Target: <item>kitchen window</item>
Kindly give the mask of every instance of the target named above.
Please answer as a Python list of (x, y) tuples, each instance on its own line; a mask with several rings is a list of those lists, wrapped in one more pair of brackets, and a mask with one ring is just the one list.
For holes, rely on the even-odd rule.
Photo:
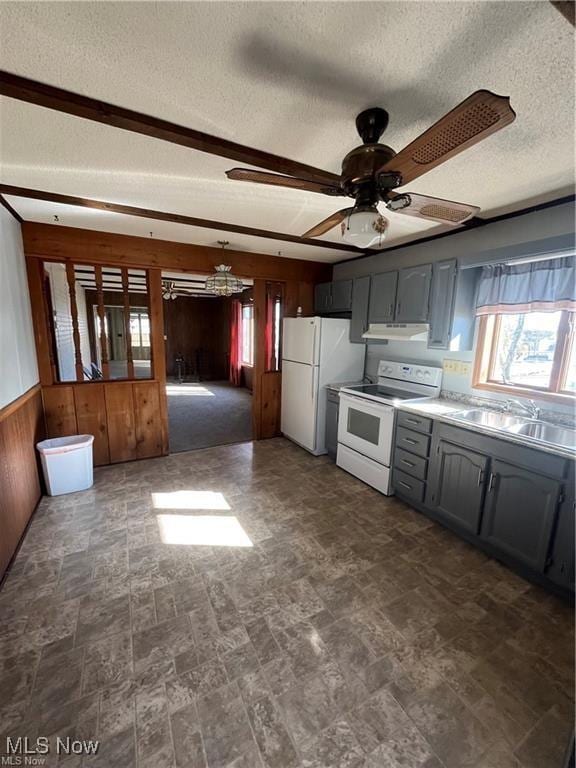
[(254, 354), (254, 317), (253, 304), (242, 305), (241, 351), (241, 361), (243, 365), (249, 366), (253, 366)]
[(476, 312), (480, 319), (479, 333), (473, 381), (473, 387), (542, 399), (573, 401), (576, 395), (576, 362), (575, 339), (576, 313), (576, 264), (574, 256), (512, 265), (502, 264), (483, 267), (476, 304)]

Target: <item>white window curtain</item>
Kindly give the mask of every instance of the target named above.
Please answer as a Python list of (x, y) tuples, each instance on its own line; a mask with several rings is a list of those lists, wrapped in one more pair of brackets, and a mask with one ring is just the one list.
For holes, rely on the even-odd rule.
[(576, 311), (576, 256), (560, 258), (518, 265), (497, 264), (483, 267), (478, 289), (476, 304), (476, 315), (521, 313), (533, 311), (550, 311), (567, 310)]

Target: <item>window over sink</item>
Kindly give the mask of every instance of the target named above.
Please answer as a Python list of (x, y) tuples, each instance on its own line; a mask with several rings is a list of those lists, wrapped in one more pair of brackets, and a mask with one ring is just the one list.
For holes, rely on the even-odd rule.
[(576, 295), (576, 265), (574, 256), (513, 265), (493, 265), (483, 268), (479, 286), (476, 311), (480, 318), (480, 323), (473, 382), (473, 387), (544, 399), (573, 401), (576, 396)]

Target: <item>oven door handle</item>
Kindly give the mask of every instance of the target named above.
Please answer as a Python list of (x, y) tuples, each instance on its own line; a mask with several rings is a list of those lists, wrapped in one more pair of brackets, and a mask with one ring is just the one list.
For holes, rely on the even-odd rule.
[(355, 403), (360, 403), (367, 409), (375, 409), (380, 413), (384, 410), (391, 411), (395, 410), (393, 406), (375, 401), (369, 400), (365, 398), (341, 392), (340, 397), (340, 406), (347, 401), (352, 401)]

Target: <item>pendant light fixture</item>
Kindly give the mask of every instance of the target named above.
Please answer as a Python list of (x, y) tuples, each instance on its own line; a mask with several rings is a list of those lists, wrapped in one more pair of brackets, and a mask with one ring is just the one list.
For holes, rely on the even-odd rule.
[[(231, 267), (223, 263), (215, 267), (215, 273), (206, 279), (205, 288), (206, 292), (214, 294), (218, 296), (229, 296), (243, 291), (244, 287), (242, 280), (238, 278), (231, 273)], [(223, 240), (218, 241), (224, 250), (230, 241)]]
[(356, 206), (348, 216), (341, 222), (341, 229), (342, 239), (347, 242), (361, 248), (367, 248), (382, 244), (389, 224), (388, 220), (378, 213), (376, 205), (367, 205), (363, 206)]

